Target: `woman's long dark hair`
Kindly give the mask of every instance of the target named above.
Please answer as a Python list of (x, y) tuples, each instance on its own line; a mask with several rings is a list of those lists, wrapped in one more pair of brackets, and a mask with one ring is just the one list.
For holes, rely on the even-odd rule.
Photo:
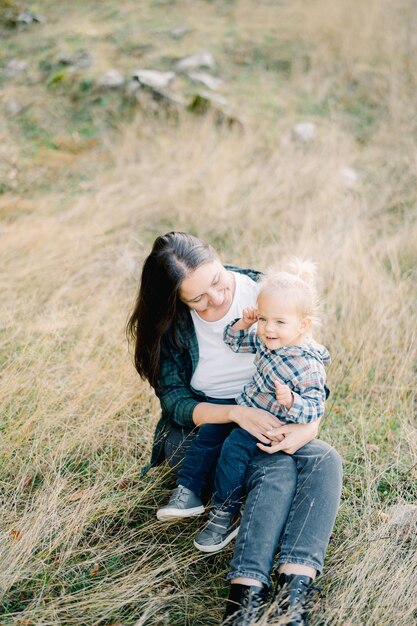
[(143, 266), (139, 290), (134, 310), (127, 323), (127, 335), (134, 343), (134, 361), (136, 369), (141, 377), (148, 380), (152, 387), (157, 387), (160, 369), (162, 346), (162, 339), (167, 346), (181, 347), (178, 336), (178, 324), (188, 316), (189, 308), (179, 299), (179, 290), (183, 280), (199, 266), (212, 261), (218, 258), (213, 248), (192, 235), (180, 232), (170, 232), (155, 239), (153, 247)]

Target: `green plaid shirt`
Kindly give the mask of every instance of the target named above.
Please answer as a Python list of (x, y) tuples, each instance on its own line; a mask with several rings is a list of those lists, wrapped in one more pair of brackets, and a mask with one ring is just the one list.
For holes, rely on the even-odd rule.
[[(192, 417), (195, 407), (200, 403), (205, 401), (206, 397), (202, 394), (197, 394), (191, 387), (190, 382), (198, 363), (199, 355), (198, 343), (191, 317), (189, 314), (185, 323), (178, 328), (178, 339), (185, 347), (181, 349), (165, 348), (162, 360), (159, 381), (155, 393), (160, 401), (162, 412), (161, 417), (156, 427), (151, 461), (151, 465), (160, 464), (164, 459), (164, 441), (167, 435), (173, 427), (181, 427), (188, 430), (195, 426)], [(242, 273), (257, 281), (261, 278), (262, 273), (249, 269), (242, 269), (234, 266), (226, 265), (226, 270)]]

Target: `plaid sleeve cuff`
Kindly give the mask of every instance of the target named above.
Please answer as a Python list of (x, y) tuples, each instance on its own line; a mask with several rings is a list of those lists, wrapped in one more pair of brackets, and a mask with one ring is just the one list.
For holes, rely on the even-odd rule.
[(195, 407), (203, 401), (201, 400), (196, 400), (189, 398), (191, 399), (183, 399), (178, 401), (173, 413), (173, 418), (176, 423), (181, 426), (186, 426), (195, 425), (192, 418)]
[(318, 401), (304, 400), (300, 395), (295, 392), (292, 392), (293, 398), (293, 405), (289, 410), (284, 407), (283, 408), (286, 414), (288, 420), (297, 423), (303, 423), (305, 424), (310, 423), (320, 418), (324, 413), (324, 405)]
[(292, 421), (299, 423), (304, 421), (305, 416), (303, 416), (304, 410), (304, 404), (302, 399), (298, 393), (292, 392), (293, 400), (293, 404), (291, 408), (286, 410), (288, 417)]
[(243, 345), (245, 341), (248, 336), (248, 331), (239, 329), (235, 330), (232, 328), (234, 324), (240, 320), (240, 318), (236, 318), (229, 323), (224, 329), (223, 338), (224, 343), (235, 352), (241, 351)]
[(228, 323), (224, 330), (223, 336), (223, 340), (227, 343), (232, 343), (236, 340), (242, 339), (248, 331), (242, 330), (235, 330), (232, 328), (234, 324), (238, 322), (241, 318), (236, 318), (229, 323)]

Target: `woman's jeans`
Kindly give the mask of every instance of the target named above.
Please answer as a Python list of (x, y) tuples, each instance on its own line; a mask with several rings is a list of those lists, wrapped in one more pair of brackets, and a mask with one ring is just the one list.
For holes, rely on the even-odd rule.
[[(276, 552), (280, 543), (279, 564), (294, 563), (310, 566), (321, 573), (327, 547), (339, 504), (342, 480), (342, 465), (340, 456), (331, 446), (321, 440), (313, 440), (292, 455), (281, 452), (270, 455), (259, 450), (254, 455), (247, 469), (245, 484), (247, 496), (228, 578), (249, 577), (269, 586)], [(173, 429), (166, 439), (165, 448), (168, 461), (172, 466), (178, 465), (194, 434), (183, 429)]]

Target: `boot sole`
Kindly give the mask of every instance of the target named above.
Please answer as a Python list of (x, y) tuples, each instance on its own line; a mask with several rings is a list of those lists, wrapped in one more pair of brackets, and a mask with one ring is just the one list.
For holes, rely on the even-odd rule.
[(168, 521), (176, 519), (182, 519), (195, 516), (201, 515), (205, 510), (205, 506), (201, 506), (188, 509), (184, 509), (166, 508), (158, 510), (156, 514), (158, 520), (163, 521)]
[(233, 530), (224, 541), (218, 544), (214, 545), (207, 546), (207, 545), (198, 544), (196, 540), (193, 541), (195, 548), (202, 552), (207, 553), (215, 553), (219, 552), (225, 548), (237, 535), (239, 530), (239, 526)]

